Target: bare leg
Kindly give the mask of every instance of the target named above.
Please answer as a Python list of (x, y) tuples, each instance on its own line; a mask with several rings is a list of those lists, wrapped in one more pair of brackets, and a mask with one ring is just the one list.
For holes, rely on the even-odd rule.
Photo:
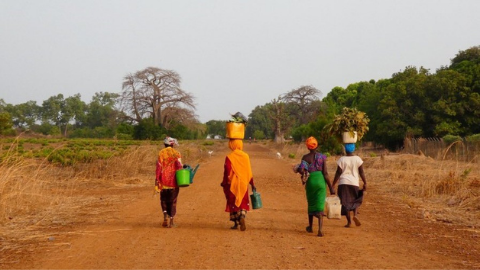
[(354, 214), (353, 221), (354, 221), (356, 226), (361, 226), (361, 223), (357, 216), (358, 213), (356, 208), (353, 212)]
[(318, 221), (319, 227), (317, 236), (321, 237), (324, 236), (323, 229), (322, 231), (323, 227), (323, 216), (324, 215), (320, 214), (318, 216)]
[(347, 227), (351, 227), (351, 222), (350, 211), (347, 211), (346, 217), (347, 221), (347, 225), (346, 223), (345, 227), (349, 228)]
[(234, 220), (234, 226), (231, 227), (231, 229), (235, 229), (234, 230), (238, 228), (238, 224), (236, 220)]
[(313, 223), (313, 215), (308, 214), (310, 215), (308, 215), (309, 226), (306, 227), (306, 231), (310, 233), (314, 232), (313, 231), (312, 227)]

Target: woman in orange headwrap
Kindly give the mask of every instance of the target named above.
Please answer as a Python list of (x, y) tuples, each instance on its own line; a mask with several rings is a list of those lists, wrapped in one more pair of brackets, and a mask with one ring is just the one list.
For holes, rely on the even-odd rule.
[(326, 161), (326, 156), (316, 151), (318, 144), (317, 140), (313, 137), (309, 137), (306, 141), (306, 145), (310, 152), (302, 157), (302, 161), (296, 170), (302, 175), (302, 182), (305, 186), (308, 205), (308, 212), (309, 226), (306, 227), (307, 232), (313, 232), (313, 217), (318, 218), (319, 222), (318, 236), (323, 236), (323, 231), (322, 231), (326, 191), (326, 183), (330, 190), (330, 193), (334, 193), (327, 170)]
[(249, 183), (254, 190), (255, 188), (252, 173), (250, 161), (248, 154), (243, 151), (243, 140), (231, 139), (229, 141), (229, 148), (233, 151), (226, 156), (224, 167), (224, 176), (221, 185), (223, 187), (226, 200), (226, 207), (225, 211), (230, 213), (230, 220), (234, 222), (232, 229), (237, 229), (239, 224), (242, 231), (246, 229), (245, 219), (246, 213), (250, 209), (249, 204), (248, 187)]

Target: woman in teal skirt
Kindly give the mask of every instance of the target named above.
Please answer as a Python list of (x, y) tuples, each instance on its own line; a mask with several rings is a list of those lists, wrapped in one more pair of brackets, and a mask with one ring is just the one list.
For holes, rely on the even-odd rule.
[(307, 232), (312, 233), (313, 231), (313, 218), (316, 217), (319, 223), (318, 236), (320, 237), (324, 235), (322, 230), (326, 192), (326, 184), (328, 187), (331, 194), (334, 193), (327, 170), (326, 161), (326, 156), (316, 151), (318, 144), (317, 140), (313, 137), (309, 137), (306, 141), (306, 145), (310, 152), (302, 157), (302, 161), (297, 170), (302, 176), (302, 182), (305, 186), (308, 205), (308, 214), (309, 226), (306, 227)]

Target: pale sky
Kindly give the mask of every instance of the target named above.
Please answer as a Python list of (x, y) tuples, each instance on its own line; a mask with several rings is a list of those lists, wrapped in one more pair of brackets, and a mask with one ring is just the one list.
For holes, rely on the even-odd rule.
[(321, 99), (335, 86), (345, 87), (355, 82), (390, 78), (393, 73), (404, 70), (406, 66), (426, 67), (433, 73), (443, 65), (449, 65), (451, 60), (458, 52), (480, 44), (480, 1), (476, 0), (361, 0), (352, 1), (262, 0), (77, 0), (0, 0), (0, 99), (11, 104), (18, 104), (33, 100), (40, 104), (50, 97), (61, 93), (66, 97), (80, 93), (83, 101), (88, 103), (96, 92), (120, 93), (124, 76), (150, 66), (177, 71), (182, 77), (182, 88), (196, 97), (196, 112), (201, 122), (229, 119), (230, 114), (239, 111), (247, 115), (258, 105), (262, 105), (285, 93), (304, 85), (310, 85), (322, 91)]

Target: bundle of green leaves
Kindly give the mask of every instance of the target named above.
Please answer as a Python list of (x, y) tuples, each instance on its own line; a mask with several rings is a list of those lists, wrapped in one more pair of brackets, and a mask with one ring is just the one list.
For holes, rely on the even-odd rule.
[(242, 113), (238, 112), (232, 115), (231, 114), (231, 119), (226, 122), (242, 123), (246, 124), (248, 122), (248, 118), (243, 115)]

